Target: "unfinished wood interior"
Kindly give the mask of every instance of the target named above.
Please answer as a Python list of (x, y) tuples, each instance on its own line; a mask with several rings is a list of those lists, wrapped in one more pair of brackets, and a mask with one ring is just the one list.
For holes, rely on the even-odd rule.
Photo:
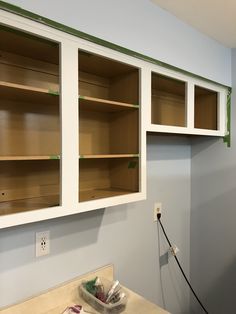
[(186, 83), (182, 81), (175, 79), (156, 73), (152, 73), (152, 93), (151, 116), (151, 120), (152, 124), (175, 126), (186, 127)]
[(131, 193), (138, 192), (139, 188), (139, 161), (138, 157), (126, 158), (110, 158), (88, 159), (80, 159), (79, 164), (79, 198), (80, 202), (109, 197), (122, 195)]
[[(79, 183), (80, 187), (79, 196), (79, 201), (84, 201), (126, 194), (138, 191), (139, 153), (139, 70), (129, 65), (83, 51), (79, 51), (79, 153), (80, 157), (79, 166)], [(135, 164), (133, 168), (131, 166)]]
[(59, 205), (60, 160), (60, 123), (59, 100), (59, 45), (55, 43), (11, 28), (1, 27), (0, 32), (1, 39), (0, 44), (0, 139), (0, 215), (42, 208)]
[(80, 116), (79, 133), (79, 149), (80, 155), (91, 155), (114, 154), (139, 154), (138, 125), (139, 112), (137, 109), (116, 111), (112, 112), (106, 111), (98, 111), (90, 110), (86, 105), (84, 106), (80, 104), (80, 108), (79, 112)]
[(60, 180), (59, 175), (59, 160), (24, 160), (20, 161), (0, 161), (0, 172), (1, 176), (0, 185), (0, 215), (8, 214), (54, 206), (59, 205), (59, 184)]
[(89, 96), (89, 97), (125, 103), (132, 105), (139, 105), (139, 70), (129, 65), (119, 62), (110, 59), (86, 52), (80, 50), (79, 55), (79, 94), (83, 96)]
[(205, 88), (197, 86), (195, 86), (195, 105), (194, 109), (195, 115), (194, 124), (195, 128), (217, 130), (217, 120), (218, 100), (218, 93), (215, 91), (209, 90)]

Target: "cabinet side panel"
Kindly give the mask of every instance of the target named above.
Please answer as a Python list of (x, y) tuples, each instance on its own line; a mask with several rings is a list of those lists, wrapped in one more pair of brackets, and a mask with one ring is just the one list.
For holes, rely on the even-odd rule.
[(138, 108), (133, 110), (128, 110), (117, 113), (112, 114), (110, 145), (112, 153), (117, 154), (121, 153), (132, 154), (139, 154), (139, 112)]

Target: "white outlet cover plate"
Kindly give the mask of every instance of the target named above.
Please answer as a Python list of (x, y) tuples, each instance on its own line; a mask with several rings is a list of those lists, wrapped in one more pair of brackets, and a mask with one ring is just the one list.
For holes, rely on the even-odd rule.
[(49, 254), (50, 252), (50, 231), (43, 231), (41, 232), (36, 232), (36, 257), (44, 256)]

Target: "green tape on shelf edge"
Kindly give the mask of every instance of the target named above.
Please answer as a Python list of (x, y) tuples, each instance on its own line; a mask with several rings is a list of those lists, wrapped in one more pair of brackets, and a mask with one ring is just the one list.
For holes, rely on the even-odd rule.
[(50, 159), (55, 160), (61, 159), (60, 158), (60, 156), (58, 155), (52, 155), (51, 154)]
[(79, 95), (79, 99), (84, 99), (85, 97), (83, 95)]
[(137, 161), (130, 161), (128, 164), (128, 168), (131, 169), (132, 169), (136, 168), (137, 164)]
[(59, 92), (54, 90), (50, 90), (49, 88), (48, 93), (51, 95), (58, 96), (59, 94)]
[(227, 115), (227, 133), (223, 139), (224, 143), (226, 143), (227, 147), (231, 147), (231, 99), (232, 89), (230, 88), (228, 88), (227, 101), (226, 107)]
[(79, 158), (82, 159), (84, 158), (84, 155), (80, 155)]

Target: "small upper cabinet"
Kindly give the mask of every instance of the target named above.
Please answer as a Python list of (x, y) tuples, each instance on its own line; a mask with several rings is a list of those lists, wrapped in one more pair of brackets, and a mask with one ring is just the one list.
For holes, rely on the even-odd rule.
[(152, 82), (151, 80), (152, 87), (151, 91), (152, 95), (151, 104), (151, 120), (152, 124), (172, 126), (176, 126), (185, 127), (186, 125), (186, 83), (183, 81), (156, 73), (152, 73)]
[(146, 130), (153, 132), (174, 133), (219, 136), (224, 136), (226, 133), (226, 107), (227, 89), (216, 84), (205, 82), (207, 81), (197, 79), (172, 71), (162, 69), (159, 71), (150, 70), (150, 79), (147, 83), (147, 87), (150, 91), (151, 95), (148, 102), (149, 106), (149, 122)]

